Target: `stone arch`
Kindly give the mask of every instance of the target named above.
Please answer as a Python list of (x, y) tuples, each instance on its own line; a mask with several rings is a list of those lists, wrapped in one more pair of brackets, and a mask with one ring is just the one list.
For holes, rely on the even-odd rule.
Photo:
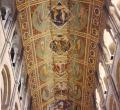
[(118, 0), (111, 0), (112, 3), (115, 7), (116, 5), (119, 10), (120, 10), (120, 1)]
[(109, 45), (109, 49), (111, 53), (111, 55), (114, 55), (116, 48), (116, 46), (114, 42), (113, 42)]
[(6, 20), (7, 18), (11, 13), (10, 7), (9, 9), (7, 6), (4, 6), (0, 8), (1, 10), (1, 12), (2, 20)]
[(18, 105), (19, 104), (15, 103), (15, 109), (13, 110), (18, 110)]
[(117, 110), (116, 104), (114, 100), (113, 106), (113, 110)]
[(102, 82), (102, 88), (106, 91), (108, 87), (107, 77), (106, 72), (104, 68), (102, 63), (100, 61), (99, 66), (99, 72), (100, 78)]
[(2, 91), (2, 96), (3, 94), (2, 99), (2, 104), (5, 104), (6, 103), (7, 95), (7, 90), (8, 92), (7, 87), (7, 78), (5, 70), (3, 69), (1, 73), (2, 75), (3, 83), (3, 87), (4, 89)]
[(109, 110), (117, 110), (116, 103), (113, 97), (114, 96), (110, 96), (109, 103)]
[(6, 8), (5, 7), (1, 7), (1, 12), (2, 20), (5, 20), (6, 12)]
[(117, 88), (120, 95), (120, 58), (117, 64), (116, 75), (116, 80)]
[(113, 110), (112, 109), (113, 97), (111, 96), (109, 100), (109, 110)]
[(20, 39), (17, 38), (19, 38), (16, 31), (15, 33), (14, 31), (14, 35), (12, 39), (12, 44), (10, 53), (11, 59), (13, 66), (15, 66), (16, 61), (20, 50), (19, 49), (21, 48), (19, 44)]
[(2, 97), (2, 106), (4, 107), (8, 106), (9, 102), (10, 102), (11, 90), (11, 80), (10, 73), (9, 69), (7, 65), (4, 65), (4, 66), (1, 73), (2, 77), (3, 84)]
[(104, 32), (103, 40), (104, 44), (107, 49), (109, 55), (112, 56), (114, 55), (116, 49), (116, 45), (111, 36), (107, 29), (105, 29)]

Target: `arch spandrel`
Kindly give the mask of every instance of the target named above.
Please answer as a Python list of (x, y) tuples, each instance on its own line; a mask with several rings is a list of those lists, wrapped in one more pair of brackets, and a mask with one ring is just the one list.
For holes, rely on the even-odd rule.
[(22, 35), (23, 43), (25, 50), (25, 58), (27, 66), (27, 71), (29, 75), (29, 83), (31, 91), (33, 98), (33, 109), (36, 110), (40, 109), (41, 110), (45, 110), (49, 109), (51, 110), (56, 109), (62, 110), (67, 109), (71, 110), (76, 109), (80, 109), (87, 110), (88, 108), (92, 110), (94, 109), (92, 92), (93, 93), (96, 87), (96, 83), (95, 72), (97, 67), (98, 53), (98, 44), (102, 33), (104, 20), (103, 15), (103, 0), (67, 0), (63, 0), (59, 1), (53, 0), (49, 1), (45, 0), (26, 0), (21, 1), (21, 3), (17, 0), (16, 2), (19, 13), (19, 19)]

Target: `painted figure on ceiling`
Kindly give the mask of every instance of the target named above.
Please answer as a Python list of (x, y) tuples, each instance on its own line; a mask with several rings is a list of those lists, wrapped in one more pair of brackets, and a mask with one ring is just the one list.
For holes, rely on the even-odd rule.
[(70, 42), (65, 40), (55, 40), (50, 43), (50, 48), (55, 52), (59, 54), (63, 54), (63, 53), (68, 51), (70, 48)]
[(37, 17), (36, 15), (37, 18), (36, 19), (37, 21), (36, 22), (40, 25), (43, 21), (42, 16), (40, 12), (39, 13), (37, 9), (36, 13)]
[(63, 82), (60, 82), (56, 84), (55, 90), (55, 94), (59, 94), (63, 95), (67, 93), (68, 89), (67, 83)]
[(63, 25), (68, 21), (70, 14), (68, 9), (60, 3), (58, 3), (58, 5), (51, 10), (50, 15), (53, 22), (58, 26), (62, 26)]
[(72, 103), (68, 100), (59, 100), (55, 103), (54, 107), (55, 105), (54, 110), (68, 110), (70, 108), (71, 104)]
[(53, 66), (53, 71), (59, 73), (61, 76), (63, 72), (67, 69), (68, 65), (68, 63), (64, 63), (58, 62), (60, 63), (54, 63)]

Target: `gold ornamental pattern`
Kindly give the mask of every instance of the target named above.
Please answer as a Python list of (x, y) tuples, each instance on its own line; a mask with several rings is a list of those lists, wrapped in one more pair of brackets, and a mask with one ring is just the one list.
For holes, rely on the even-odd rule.
[(96, 77), (96, 73), (98, 58), (98, 44), (100, 40), (104, 26), (102, 21), (104, 21), (103, 10), (103, 4), (104, 4), (103, 0), (16, 0), (17, 8), (19, 12), (19, 22), (22, 35), (22, 39), (25, 52), (24, 54), (27, 67), (27, 72), (29, 76), (29, 86), (31, 91), (32, 99), (33, 97), (32, 104), (32, 109), (35, 110), (94, 110), (93, 98), (93, 94), (97, 84)]

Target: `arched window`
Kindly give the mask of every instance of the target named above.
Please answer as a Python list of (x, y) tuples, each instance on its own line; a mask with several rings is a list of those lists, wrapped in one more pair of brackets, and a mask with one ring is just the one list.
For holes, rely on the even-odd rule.
[(20, 42), (19, 36), (18, 35), (16, 31), (15, 30), (12, 40), (12, 47), (10, 53), (11, 58), (13, 66), (15, 67), (18, 57), (21, 57), (19, 56), (21, 47)]
[(116, 45), (111, 36), (109, 32), (105, 29), (104, 32), (103, 40), (104, 44), (105, 48), (106, 46), (107, 52), (105, 53), (106, 55), (108, 60), (113, 60), (114, 54), (116, 49)]
[(17, 58), (18, 52), (18, 48), (15, 43), (14, 45), (13, 43), (10, 53), (13, 66), (15, 66), (15, 65)]
[(9, 101), (10, 102), (11, 88), (11, 82), (10, 73), (8, 68), (7, 65), (4, 65), (4, 69), (3, 67), (1, 74), (3, 83), (2, 81), (3, 85), (2, 92), (2, 100), (1, 98), (2, 102), (1, 100), (3, 106), (8, 106)]
[(100, 99), (101, 99), (97, 89), (96, 89), (95, 93), (96, 97), (96, 106), (98, 110), (100, 109)]
[(5, 7), (1, 7), (1, 12), (2, 20), (5, 20), (6, 12), (6, 11)]
[(107, 76), (104, 68), (101, 62), (99, 64), (99, 73), (101, 81), (100, 80), (102, 88), (104, 91), (104, 92), (107, 91), (108, 84), (107, 80)]
[(2, 7), (0, 8), (1, 12), (2, 20), (5, 21), (3, 20), (8, 20), (6, 19), (10, 16), (11, 12), (10, 8), (6, 7)]

